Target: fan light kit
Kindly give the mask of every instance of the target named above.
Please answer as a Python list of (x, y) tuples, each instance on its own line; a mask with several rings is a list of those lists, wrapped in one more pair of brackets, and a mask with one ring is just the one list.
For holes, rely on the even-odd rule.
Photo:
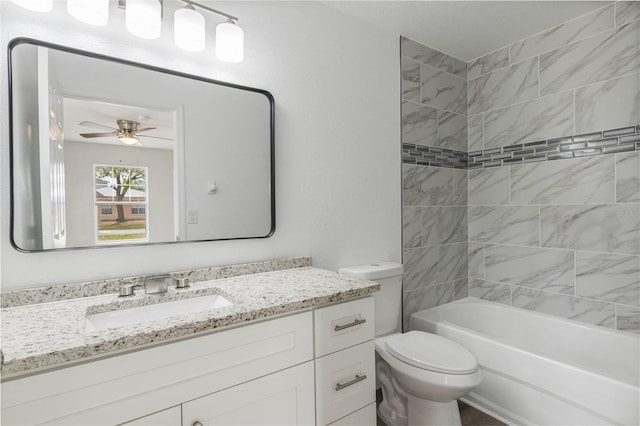
[[(236, 63), (242, 61), (244, 56), (244, 36), (243, 31), (237, 24), (238, 18), (220, 11), (190, 0), (179, 0), (187, 5), (183, 8), (178, 9), (174, 14), (174, 40), (176, 45), (182, 49), (193, 52), (204, 51), (206, 34), (205, 27), (205, 18), (197, 9), (203, 10), (224, 17), (226, 21), (219, 24), (216, 29), (216, 56), (223, 61)], [(163, 14), (163, 0), (118, 0), (119, 7), (125, 10), (125, 26), (129, 32), (139, 37), (147, 39), (158, 39), (161, 35), (161, 30)], [(99, 26), (108, 25), (109, 0), (67, 0), (67, 10), (70, 15), (79, 20), (88, 24)], [(40, 12), (47, 12), (53, 9), (53, 0), (10, 0), (14, 3), (27, 9)]]

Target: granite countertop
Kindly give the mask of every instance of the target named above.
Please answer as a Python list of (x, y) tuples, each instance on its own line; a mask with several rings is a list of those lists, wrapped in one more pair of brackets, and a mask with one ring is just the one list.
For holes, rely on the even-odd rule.
[[(369, 281), (351, 278), (328, 271), (310, 267), (303, 267), (193, 283), (188, 289), (177, 290), (171, 286), (168, 293), (161, 295), (145, 295), (143, 290), (137, 290), (135, 296), (120, 298), (115, 294), (110, 294), (0, 309), (2, 357), (1, 374), (6, 378), (74, 363), (88, 359), (146, 346), (230, 326), (368, 295), (379, 290), (379, 284)], [(206, 311), (171, 317), (100, 331), (86, 331), (85, 326), (86, 315), (110, 310), (157, 303), (204, 295), (213, 293), (221, 294), (233, 302), (232, 306)]]

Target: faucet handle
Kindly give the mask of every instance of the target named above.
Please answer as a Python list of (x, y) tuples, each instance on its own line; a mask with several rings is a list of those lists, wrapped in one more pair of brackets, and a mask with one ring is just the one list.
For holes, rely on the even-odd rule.
[(190, 287), (189, 278), (185, 277), (181, 278), (174, 279), (175, 288), (178, 289), (182, 289)]
[(169, 274), (164, 274), (162, 275), (148, 276), (144, 278), (145, 293), (147, 294), (164, 293), (168, 291), (168, 283), (171, 277)]
[(137, 286), (136, 284), (126, 284), (119, 287), (119, 297), (126, 297), (134, 295), (134, 291)]

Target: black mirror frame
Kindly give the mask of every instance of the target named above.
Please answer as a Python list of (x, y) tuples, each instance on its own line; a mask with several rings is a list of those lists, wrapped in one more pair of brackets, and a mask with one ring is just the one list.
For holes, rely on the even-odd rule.
[[(21, 37), (13, 39), (8, 43), (7, 52), (8, 80), (9, 158), (10, 210), (10, 243), (15, 250), (25, 253), (38, 253), (54, 251), (60, 251), (128, 247), (205, 242), (262, 239), (271, 237), (274, 233), (276, 228), (275, 161), (275, 103), (272, 94), (265, 90), (250, 87), (207, 78), (158, 67), (76, 49), (28, 38)], [(14, 174), (16, 167), (14, 162), (13, 101), (12, 66), (12, 51), (17, 45), (26, 44), (53, 49), (74, 54), (140, 68), (227, 87), (258, 93), (268, 98), (270, 109), (270, 156), (271, 226), (267, 235), (254, 237), (247, 237), (158, 242), (129, 243), (108, 245), (46, 249), (27, 250), (18, 246), (14, 238), (15, 233), (14, 226), (15, 211), (14, 188)]]

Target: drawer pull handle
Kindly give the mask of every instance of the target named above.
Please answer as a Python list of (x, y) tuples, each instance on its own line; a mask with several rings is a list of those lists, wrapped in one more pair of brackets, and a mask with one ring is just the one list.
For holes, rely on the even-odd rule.
[(339, 331), (352, 327), (360, 325), (365, 323), (367, 319), (356, 319), (352, 322), (344, 325), (336, 325), (334, 329), (336, 332)]
[(356, 374), (355, 378), (343, 384), (339, 383), (336, 384), (335, 389), (337, 391), (339, 391), (366, 379), (367, 379), (367, 375), (358, 375)]

